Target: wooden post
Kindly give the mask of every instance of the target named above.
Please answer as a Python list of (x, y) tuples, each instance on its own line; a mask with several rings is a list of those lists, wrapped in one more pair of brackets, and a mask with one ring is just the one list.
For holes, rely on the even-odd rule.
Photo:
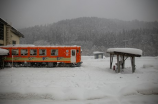
[(111, 62), (111, 52), (110, 55), (110, 69), (112, 69)]
[(117, 68), (118, 72), (119, 74), (120, 72), (120, 64), (119, 59), (119, 55), (117, 53), (117, 66), (118, 70)]
[(135, 57), (133, 57), (133, 74), (135, 71)]
[(131, 56), (131, 61), (132, 71), (134, 74), (135, 70), (135, 57), (133, 56)]
[(113, 56), (110, 52), (110, 69), (112, 69), (113, 57)]
[(125, 58), (123, 54), (122, 60), (123, 64), (122, 62), (122, 68), (123, 70), (125, 66), (125, 62), (124, 58)]
[(120, 65), (122, 68), (123, 70), (123, 55), (120, 55), (120, 59), (121, 57), (120, 61)]
[(133, 59), (131, 55), (131, 61), (132, 73), (133, 71)]

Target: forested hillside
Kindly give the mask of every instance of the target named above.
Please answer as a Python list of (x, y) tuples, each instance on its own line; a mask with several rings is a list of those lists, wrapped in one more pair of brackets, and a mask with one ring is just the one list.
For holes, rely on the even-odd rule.
[(95, 51), (101, 51), (105, 52), (107, 48), (118, 47), (123, 47), (138, 48), (143, 50), (143, 55), (150, 56), (157, 56), (158, 54), (158, 22), (144, 22), (136, 20), (132, 21), (124, 21), (113, 19), (109, 19), (93, 17), (82, 17), (80, 18), (72, 19), (59, 21), (59, 22), (47, 25), (37, 26), (21, 29), (19, 31), (24, 34), (25, 38), (20, 40), (22, 44), (48, 45), (78, 45), (82, 46), (83, 54), (84, 55), (92, 55), (94, 50)]

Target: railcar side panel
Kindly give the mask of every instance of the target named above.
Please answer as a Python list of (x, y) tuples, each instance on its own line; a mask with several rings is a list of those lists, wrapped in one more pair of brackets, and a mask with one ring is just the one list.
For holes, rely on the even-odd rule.
[[(20, 62), (24, 63), (28, 62), (32, 63), (30, 62), (54, 62), (69, 63), (81, 63), (81, 48), (77, 46), (78, 47), (70, 47), (72, 46), (68, 47), (38, 47), (40, 46), (36, 47), (37, 46), (33, 47), (3, 47), (1, 48), (8, 49), (10, 54), (6, 57), (5, 62)], [(74, 61), (72, 62), (72, 56), (74, 57)], [(74, 52), (76, 53), (73, 53)]]

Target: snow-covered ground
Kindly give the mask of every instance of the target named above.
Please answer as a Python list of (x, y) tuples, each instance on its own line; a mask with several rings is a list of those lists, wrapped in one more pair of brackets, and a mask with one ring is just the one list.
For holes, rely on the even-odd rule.
[[(125, 69), (120, 73), (116, 73), (111, 69), (109, 69), (110, 64), (109, 61), (110, 57), (104, 57), (104, 59), (94, 59), (93, 56), (83, 56), (82, 59), (83, 63), (81, 67), (66, 67), (44, 68), (29, 68), (24, 67), (16, 68), (7, 68), (0, 70), (0, 104), (158, 104), (158, 57), (144, 57), (136, 58), (136, 72), (132, 74), (131, 63), (129, 59), (125, 62)], [(116, 58), (114, 58), (114, 63), (116, 62)]]

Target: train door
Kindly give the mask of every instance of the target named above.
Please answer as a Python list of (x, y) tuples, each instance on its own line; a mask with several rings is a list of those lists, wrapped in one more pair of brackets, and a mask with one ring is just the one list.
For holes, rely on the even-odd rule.
[(76, 51), (77, 50), (73, 49), (71, 51), (71, 63), (76, 63)]

